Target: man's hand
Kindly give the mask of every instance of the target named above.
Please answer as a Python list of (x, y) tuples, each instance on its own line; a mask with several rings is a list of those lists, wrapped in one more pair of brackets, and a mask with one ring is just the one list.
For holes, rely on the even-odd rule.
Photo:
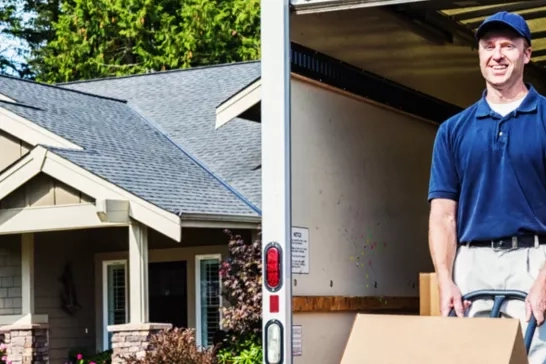
[(541, 326), (544, 321), (544, 319), (546, 308), (546, 274), (542, 272), (540, 273), (528, 294), (525, 302), (526, 310), (526, 321), (528, 322), (531, 318), (531, 312), (537, 320), (537, 326)]
[(445, 317), (448, 316), (452, 308), (454, 308), (455, 312), (458, 317), (464, 317), (464, 311), (470, 307), (471, 302), (469, 301), (462, 302), (462, 297), (461, 293), (459, 289), (454, 282), (450, 279), (445, 279), (439, 282), (440, 304), (441, 315)]

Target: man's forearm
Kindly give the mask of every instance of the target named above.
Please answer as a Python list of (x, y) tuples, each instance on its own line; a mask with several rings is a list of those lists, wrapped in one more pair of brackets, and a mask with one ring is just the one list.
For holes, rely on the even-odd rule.
[(430, 252), (438, 279), (441, 280), (452, 279), (453, 263), (455, 258), (457, 245), (456, 230), (456, 223), (454, 211), (448, 207), (447, 209), (445, 204), (437, 203), (436, 206), (432, 206), (429, 222), (429, 246)]

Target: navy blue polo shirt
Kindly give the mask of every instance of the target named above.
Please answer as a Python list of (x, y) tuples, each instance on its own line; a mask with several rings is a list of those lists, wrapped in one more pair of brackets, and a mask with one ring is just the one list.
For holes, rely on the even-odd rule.
[(474, 240), (487, 240), (531, 233), (546, 234), (546, 99), (528, 84), (529, 92), (518, 108), (509, 114), (503, 117), (492, 110), (485, 99), (486, 91), (478, 102), (442, 123), (439, 128), (434, 142), (428, 200), (436, 198), (448, 198), (458, 202), (457, 221), (458, 240), (462, 243)]

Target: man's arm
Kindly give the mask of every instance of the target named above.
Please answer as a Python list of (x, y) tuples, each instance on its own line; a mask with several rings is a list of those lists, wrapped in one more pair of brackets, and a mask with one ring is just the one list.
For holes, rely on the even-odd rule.
[(454, 200), (437, 198), (430, 201), (429, 232), (429, 246), (430, 252), (438, 279), (440, 281), (452, 280), (453, 264), (456, 252), (457, 245), (456, 230), (456, 214), (457, 204)]
[(436, 137), (433, 150), (428, 199), (430, 203), (429, 230), (429, 248), (437, 276), (440, 296), (440, 308), (443, 316), (447, 316), (453, 307), (458, 316), (463, 316), (465, 308), (469, 307), (470, 302), (462, 302), (460, 290), (453, 281), (453, 267), (457, 249), (457, 223), (456, 219), (457, 203), (460, 192), (460, 180), (456, 165), (456, 158), (454, 157), (448, 122), (441, 124)]
[(440, 308), (442, 316), (447, 316), (453, 307), (458, 317), (464, 316), (464, 310), (471, 306), (469, 301), (463, 302), (460, 291), (453, 279), (453, 269), (457, 248), (456, 218), (457, 202), (453, 200), (445, 198), (433, 198), (431, 204), (429, 222), (429, 248), (437, 276), (440, 296)]

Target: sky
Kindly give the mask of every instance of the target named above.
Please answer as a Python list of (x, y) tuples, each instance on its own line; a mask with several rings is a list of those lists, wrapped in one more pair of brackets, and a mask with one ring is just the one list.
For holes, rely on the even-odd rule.
[[(0, 25), (0, 55), (16, 62), (17, 63), (21, 63), (25, 62), (24, 57), (18, 55), (17, 49), (28, 49), (25, 44), (18, 39), (14, 39), (2, 33), (6, 29), (6, 25)], [(32, 14), (28, 13), (23, 14), (23, 19), (25, 22), (32, 18)], [(0, 0), (0, 6), (2, 6), (6, 1)], [(16, 75), (13, 71), (11, 74)]]

